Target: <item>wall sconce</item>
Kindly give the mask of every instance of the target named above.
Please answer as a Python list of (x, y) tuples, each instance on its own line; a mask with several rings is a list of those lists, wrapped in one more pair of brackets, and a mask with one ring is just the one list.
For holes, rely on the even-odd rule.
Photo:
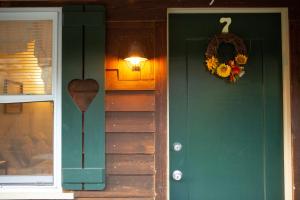
[(134, 41), (129, 47), (127, 52), (126, 53), (124, 60), (129, 64), (129, 66), (132, 70), (133, 71), (140, 71), (142, 66), (143, 66), (148, 59), (146, 57), (143, 50), (140, 45), (137, 41)]

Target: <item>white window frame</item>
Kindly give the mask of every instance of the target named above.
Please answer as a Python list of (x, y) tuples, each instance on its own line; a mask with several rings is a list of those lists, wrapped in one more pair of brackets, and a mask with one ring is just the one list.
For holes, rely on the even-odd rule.
[[(13, 185), (6, 185), (0, 184), (0, 199), (73, 199), (74, 197), (73, 193), (64, 193), (62, 188), (61, 179), (61, 129), (61, 57), (62, 21), (62, 8), (38, 8), (0, 8), (0, 20), (53, 20), (52, 61), (52, 93), (49, 95), (0, 95), (0, 103), (30, 102), (53, 101), (54, 105), (53, 146), (53, 179), (52, 183), (39, 185), (35, 184)], [(26, 183), (26, 179), (30, 181), (31, 176), (26, 176), (24, 180)], [(38, 178), (36, 175), (34, 179)], [(47, 177), (45, 177), (47, 181)]]

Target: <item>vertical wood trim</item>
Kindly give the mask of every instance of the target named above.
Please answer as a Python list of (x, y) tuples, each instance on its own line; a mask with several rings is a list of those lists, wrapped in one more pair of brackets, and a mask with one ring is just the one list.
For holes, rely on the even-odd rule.
[(291, 97), (290, 86), (291, 82), (290, 77), (290, 63), (289, 32), (288, 9), (282, 9), (281, 14), (282, 46), (282, 65), (283, 71), (282, 75), (283, 83), (283, 117), (284, 139), (284, 165), (285, 199), (287, 200), (293, 200), (293, 171), (292, 148), (292, 144), (291, 121)]
[(168, 142), (167, 137), (167, 72), (166, 74), (167, 66), (166, 58), (167, 54), (167, 37), (166, 33), (167, 29), (166, 24), (165, 20), (164, 22), (157, 22), (155, 28), (155, 51), (155, 58), (156, 94), (156, 125), (155, 146), (155, 161), (156, 175), (155, 182), (156, 200), (167, 200), (167, 182), (168, 178), (167, 173), (167, 154), (168, 150), (167, 143)]
[(300, 103), (299, 99), (300, 95), (300, 83), (299, 79), (300, 75), (300, 61), (299, 57), (300, 49), (300, 41), (298, 37), (300, 33), (300, 20), (290, 20), (291, 30), (291, 49), (290, 47), (292, 57), (291, 64), (291, 86), (292, 99), (291, 97), (292, 105), (292, 132), (293, 136), (292, 140), (293, 144), (293, 165), (294, 189), (294, 200), (300, 200), (300, 192), (299, 188), (300, 184), (299, 174), (300, 170), (300, 164), (299, 166), (300, 156), (299, 149), (300, 145), (299, 140), (300, 129), (299, 125), (300, 119)]

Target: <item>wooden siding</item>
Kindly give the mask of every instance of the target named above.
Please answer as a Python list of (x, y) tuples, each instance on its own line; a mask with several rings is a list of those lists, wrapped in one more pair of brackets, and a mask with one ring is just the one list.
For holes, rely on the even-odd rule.
[[(118, 91), (116, 92), (108, 92), (107, 91), (105, 100), (106, 102), (106, 111), (155, 111), (155, 97), (154, 92), (150, 91), (151, 92), (143, 91), (134, 91), (130, 93), (130, 95), (129, 96), (127, 91)], [(123, 105), (126, 104), (126, 106)]]
[(299, 39), (300, 31), (300, 19), (296, 20), (292, 20), (290, 23), (291, 31), (290, 30), (291, 40), (291, 72), (292, 70), (291, 76), (292, 108), (292, 124), (293, 144), (294, 169), (294, 185), (295, 189), (294, 198), (296, 200), (300, 200), (300, 37)]
[[(101, 200), (128, 200), (128, 198), (101, 198)], [(130, 198), (130, 200), (154, 200), (154, 198)], [(91, 200), (91, 198), (87, 198), (89, 197), (85, 198), (77, 198), (77, 200)]]
[(130, 112), (106, 112), (106, 132), (154, 132), (155, 128), (154, 113), (152, 112), (132, 112), (128, 111)]
[[(158, 23), (150, 22), (107, 22), (106, 72), (106, 95), (105, 99), (106, 121), (106, 162), (107, 186), (104, 191), (81, 191), (74, 193), (78, 200), (96, 199), (105, 200), (110, 199), (123, 200), (151, 200), (158, 199), (158, 195), (156, 195), (157, 186), (162, 184), (155, 180), (161, 180), (162, 177), (156, 178), (162, 174), (160, 171), (165, 169), (158, 164), (157, 157), (161, 159), (159, 150), (156, 143), (158, 134), (161, 135), (159, 125), (161, 122), (157, 120), (161, 114), (157, 112), (160, 107), (156, 103), (157, 99), (161, 96), (156, 87), (155, 72), (164, 64), (155, 58), (160, 56), (161, 51), (155, 50), (158, 45), (163, 46), (156, 42), (156, 34), (162, 34), (164, 33), (156, 30), (161, 27)], [(129, 43), (140, 37), (141, 42), (145, 45), (147, 50), (146, 54), (149, 60), (147, 65), (138, 72), (133, 71), (123, 62), (122, 51)], [(162, 38), (162, 35), (157, 38)]]
[(107, 186), (105, 190), (101, 192), (97, 191), (82, 191), (76, 192), (76, 197), (84, 197), (97, 198), (101, 199), (103, 197), (107, 198), (116, 197), (121, 198), (132, 197), (136, 198), (139, 197), (153, 197), (155, 193), (154, 190), (154, 176), (150, 175), (126, 175), (128, 176), (120, 175), (108, 175), (107, 178), (106, 182)]

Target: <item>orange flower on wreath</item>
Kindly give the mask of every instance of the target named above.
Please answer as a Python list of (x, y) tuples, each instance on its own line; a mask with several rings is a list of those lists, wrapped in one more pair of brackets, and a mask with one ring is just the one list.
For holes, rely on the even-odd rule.
[(235, 60), (237, 63), (237, 64), (241, 65), (245, 65), (247, 63), (248, 57), (247, 56), (242, 54), (238, 54), (235, 58)]
[(209, 71), (212, 71), (213, 74), (218, 65), (218, 59), (216, 57), (212, 56), (212, 57), (206, 59), (206, 65)]
[(231, 72), (231, 68), (230, 66), (223, 63), (224, 64), (220, 64), (217, 68), (217, 72), (218, 76), (225, 78), (229, 76)]

